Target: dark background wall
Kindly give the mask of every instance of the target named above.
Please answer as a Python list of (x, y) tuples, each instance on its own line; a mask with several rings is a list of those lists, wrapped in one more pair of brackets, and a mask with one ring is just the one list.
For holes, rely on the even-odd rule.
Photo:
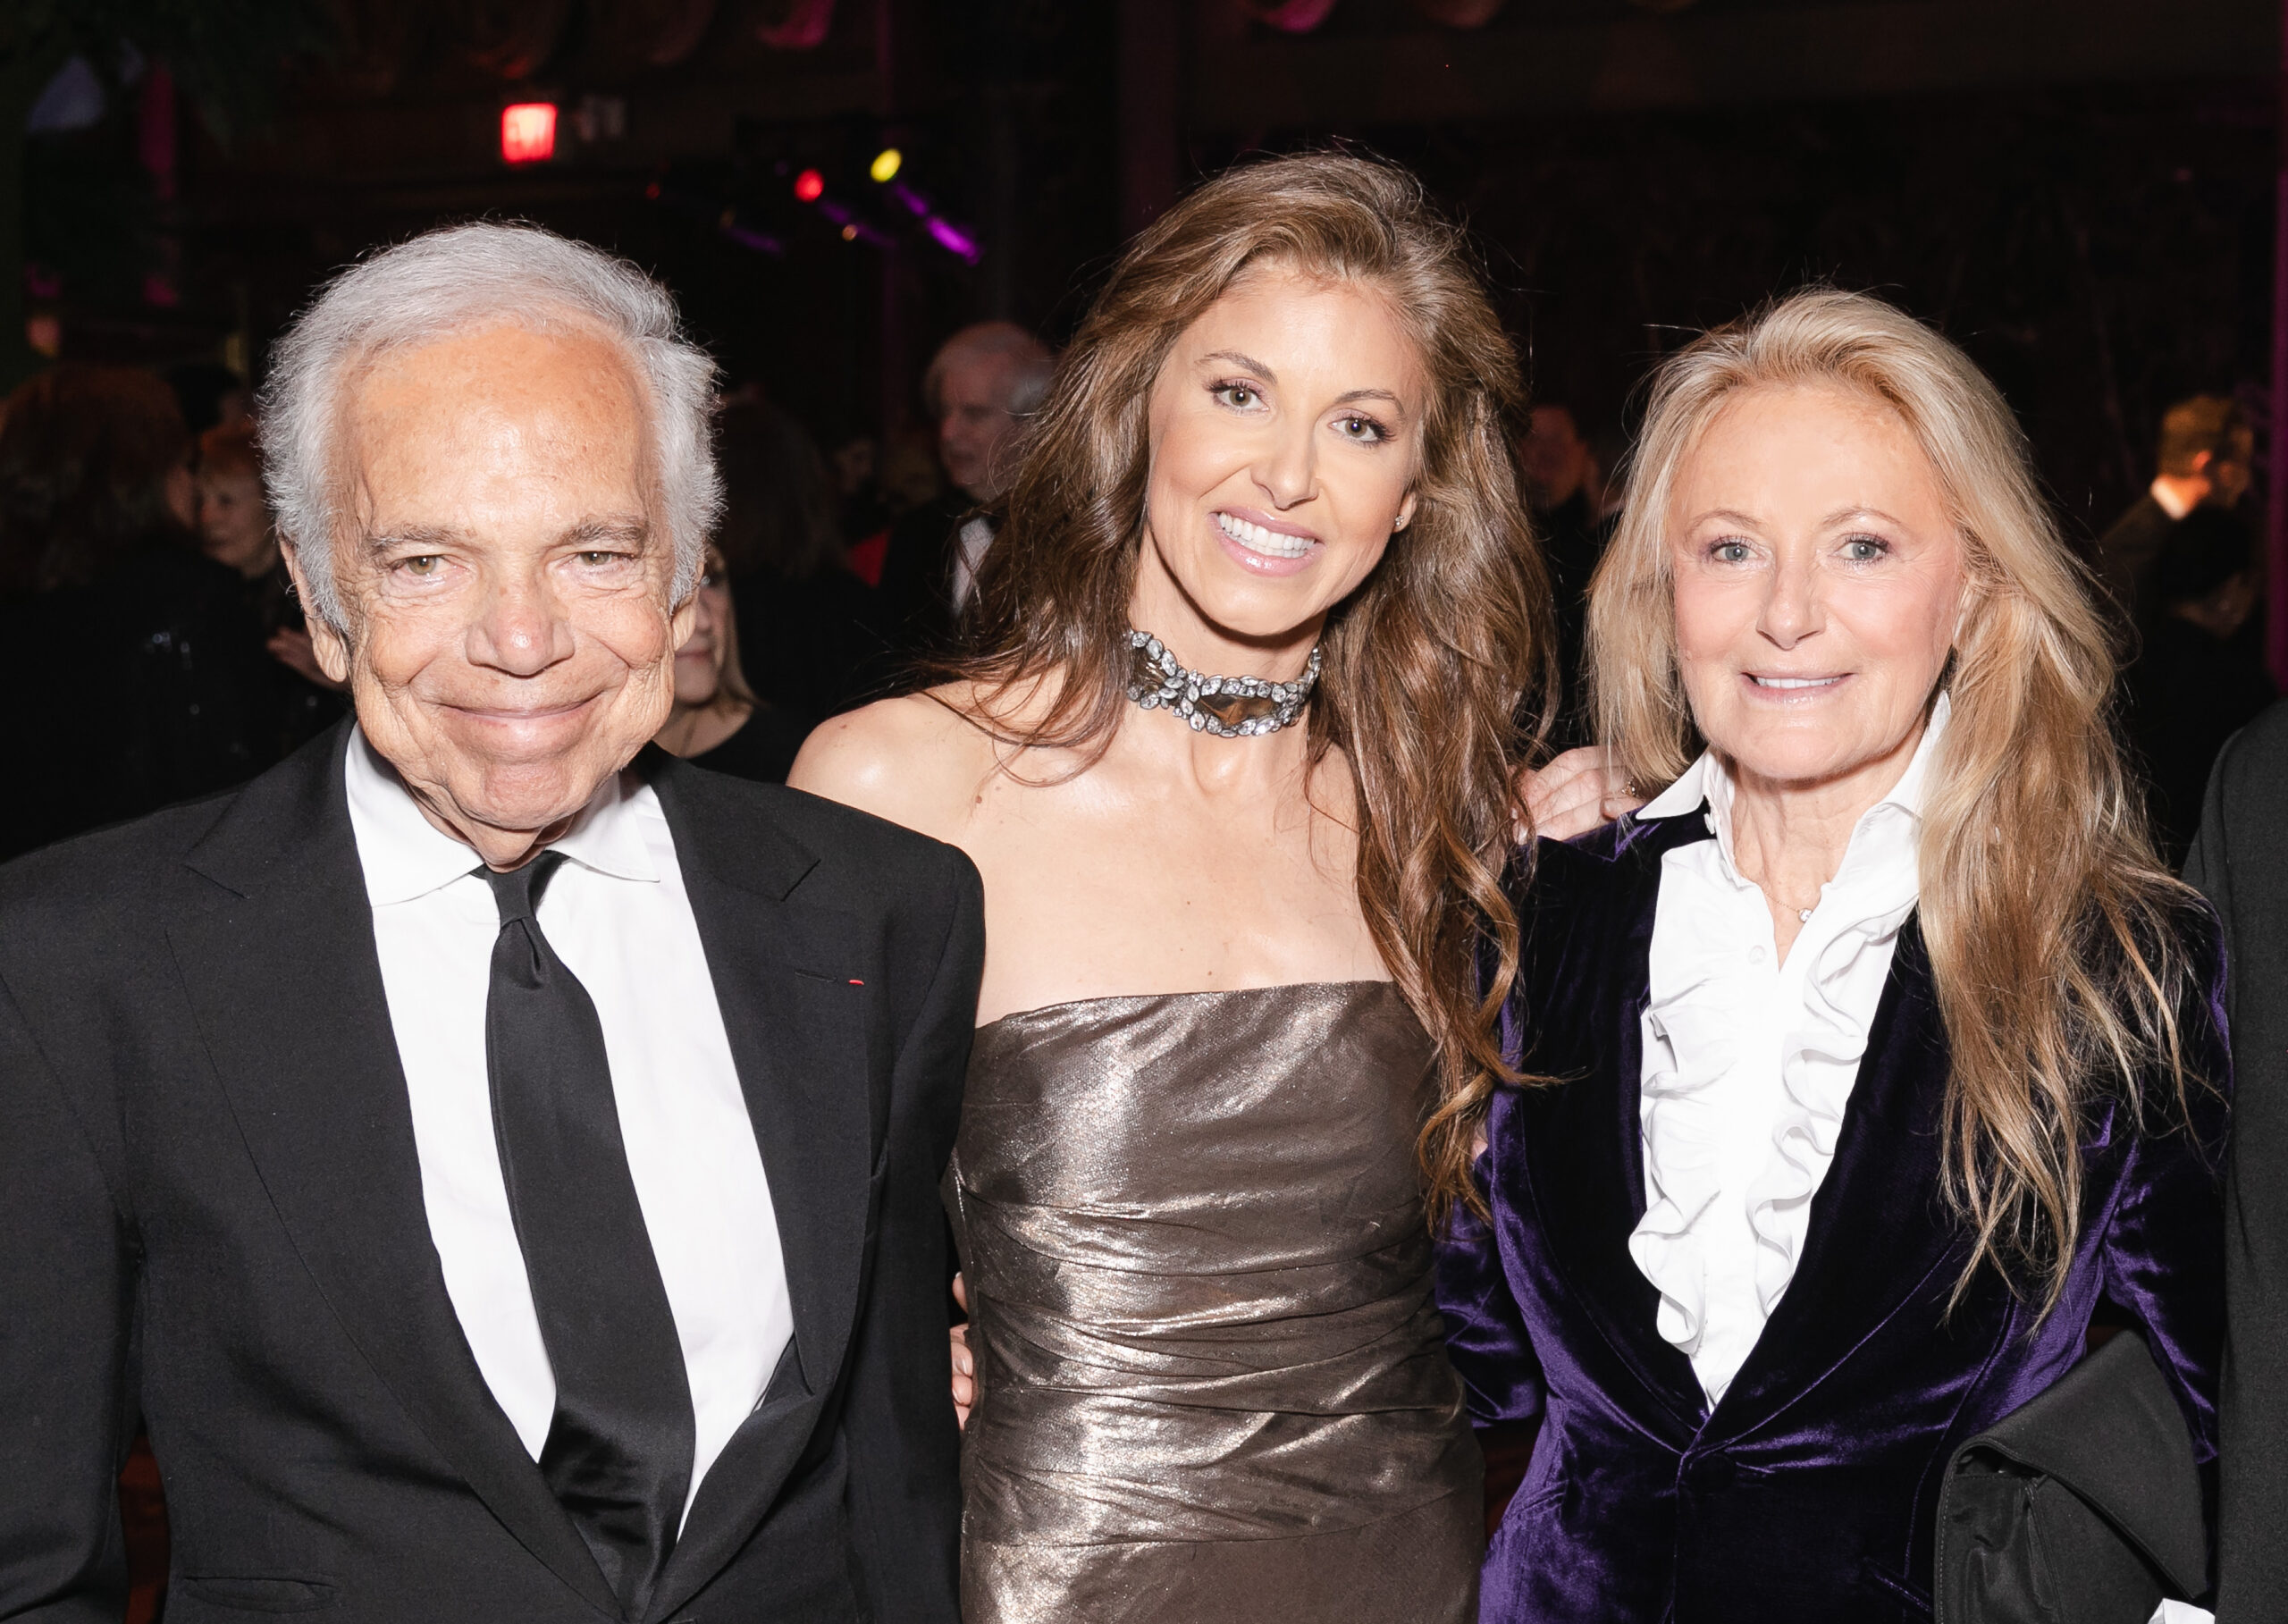
[(1486, 243), (1510, 323), (1523, 344), (1536, 395), (1572, 405), (1587, 433), (1610, 441), (1622, 426), (1628, 393), (1657, 355), (1781, 290), (1813, 281), (1877, 291), (1943, 326), (1998, 380), (2040, 447), (2056, 499), (2075, 519), (2101, 527), (2146, 482), (2158, 412), (2171, 399), (2263, 379), (2267, 366), (2273, 147), (2268, 88), (2206, 84), (1963, 93), (1762, 107), (1587, 113), (1469, 125), (1367, 127), (1366, 140), (1413, 164), (1465, 213)]
[[(263, 347), (324, 273), (366, 248), (450, 217), (524, 215), (619, 249), (663, 274), (736, 377), (758, 383), (829, 441), (912, 416), (918, 372), (938, 339), (964, 320), (1005, 315), (1062, 338), (1125, 233), (1192, 178), (1255, 151), (1344, 139), (1414, 164), (1478, 231), (1539, 392), (1575, 406), (1593, 435), (1615, 443), (1645, 364), (1695, 330), (1807, 279), (1879, 290), (1946, 326), (1996, 374), (2024, 418), (2060, 506), (2081, 528), (2102, 524), (2142, 483), (2154, 420), (2166, 400), (2196, 389), (2249, 389), (2268, 367), (2278, 10), (2267, 0), (1509, 0), (1478, 28), (1447, 26), (1468, 0), (1338, 0), (1308, 33), (1266, 25), (1229, 0), (840, 0), (818, 45), (777, 49), (760, 36), (803, 10), (798, 0), (332, 0), (337, 46), (287, 74), (268, 130), (223, 147), (185, 113), (172, 199), (101, 189), (135, 141), (127, 94), (104, 125), (32, 146), (33, 260), (64, 236), (82, 245), (52, 297), (71, 352), (162, 359), (214, 355), (258, 372)], [(981, 245), (974, 265), (939, 248), (862, 168), (885, 142), (907, 154), (904, 180)], [(565, 109), (556, 161), (513, 170), (497, 154), (499, 107), (540, 96)], [(136, 274), (105, 275), (86, 249), (91, 219), (110, 232), (104, 264), (164, 266), (175, 303), (152, 305)], [(812, 166), (867, 231), (854, 242), (790, 187)]]

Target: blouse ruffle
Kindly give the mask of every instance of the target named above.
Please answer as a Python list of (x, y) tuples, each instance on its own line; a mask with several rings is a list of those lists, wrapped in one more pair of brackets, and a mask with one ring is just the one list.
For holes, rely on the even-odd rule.
[[(1861, 819), (1841, 866), (1793, 948), (1812, 955), (1779, 1043), (1777, 1097), (1750, 1073), (1728, 1088), (1737, 1070), (1759, 1061), (1746, 1051), (1772, 993), (1772, 974), (1753, 956), (1773, 942), (1766, 902), (1757, 887), (1739, 876), (1729, 852), (1729, 795), (1712, 761), (1695, 770), (1706, 789), (1720, 838), (1672, 849), (1664, 860), (1650, 957), (1650, 1000), (1642, 1018), (1644, 1058), (1640, 1090), (1647, 1205), (1628, 1243), (1636, 1266), (1659, 1292), (1658, 1333), (1689, 1356), (1712, 1404), (1721, 1399), (1792, 1278), (1804, 1247), (1813, 1200), (1830, 1165), (1900, 930), (1915, 906), (1922, 771), (1945, 720), (1943, 699), (1900, 786)], [(1754, 1241), (1752, 1304), (1711, 1290), (1711, 1237), (1738, 1219), (1741, 1199)], [(1728, 1165), (1725, 1128), (1744, 1108), (1774, 1112), (1758, 1165)]]
[(1691, 1354), (1697, 1352), (1707, 1325), (1705, 1220), (1723, 1185), (1720, 1102), (1712, 1094), (1740, 1056), (1735, 1009), (1742, 994), (1737, 927), (1727, 927), (1722, 915), (1738, 910), (1738, 900), (1678, 871), (1677, 859), (1714, 848), (1704, 844), (1670, 853), (1664, 862), (1660, 906), (1665, 914), (1674, 893), (1678, 911), (1691, 915), (1674, 932), (1654, 931), (1652, 985), (1670, 989), (1649, 1004), (1641, 1020), (1646, 1059), (1641, 1088), (1647, 1208), (1629, 1238), (1628, 1250), (1638, 1268), (1659, 1292), (1658, 1330), (1664, 1340)]
[[(1772, 1134), (1772, 1156), (1748, 1191), (1748, 1216), (1759, 1241), (1755, 1271), (1759, 1305), (1767, 1318), (1793, 1277), (1807, 1233), (1811, 1202), (1835, 1155), (1839, 1132), (1900, 930), (1915, 905), (1915, 891), (1911, 866), (1901, 895), (1864, 898), (1860, 905), (1876, 910), (1821, 945), (1804, 984), (1802, 1021), (1787, 1034), (1779, 1069), (1788, 1105)], [(1914, 833), (1911, 820), (1901, 818), (1910, 846)]]

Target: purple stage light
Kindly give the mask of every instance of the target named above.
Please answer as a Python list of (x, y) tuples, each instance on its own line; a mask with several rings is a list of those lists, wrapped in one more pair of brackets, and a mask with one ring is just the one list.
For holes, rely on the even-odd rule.
[(785, 247), (777, 238), (737, 225), (726, 225), (720, 228), (723, 235), (742, 246), (754, 251), (776, 257), (784, 257)]
[(933, 215), (926, 220), (925, 226), (930, 236), (941, 246), (968, 264), (975, 265), (981, 257), (981, 251), (975, 240), (941, 217)]

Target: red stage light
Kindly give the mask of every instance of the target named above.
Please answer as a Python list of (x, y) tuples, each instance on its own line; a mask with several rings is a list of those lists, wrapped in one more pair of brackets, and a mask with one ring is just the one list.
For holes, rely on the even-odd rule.
[(805, 169), (797, 175), (794, 184), (794, 193), (798, 199), (806, 203), (816, 201), (823, 194), (825, 184), (823, 175), (817, 169)]
[(500, 128), (500, 155), (507, 163), (517, 164), (546, 161), (554, 156), (558, 108), (553, 103), (536, 102), (508, 105), (502, 110)]

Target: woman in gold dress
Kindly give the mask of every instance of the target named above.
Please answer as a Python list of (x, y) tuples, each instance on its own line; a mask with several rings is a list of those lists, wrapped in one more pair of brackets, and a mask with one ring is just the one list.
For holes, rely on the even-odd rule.
[(1517, 364), (1460, 241), (1402, 170), (1319, 154), (1260, 163), (1207, 182), (1136, 240), (1062, 361), (980, 570), (966, 661), (943, 686), (857, 711), (813, 735), (791, 780), (962, 846), (985, 877), (989, 948), (963, 1126), (946, 1185), (970, 1292), (978, 1394), (964, 1443), (963, 1606), (971, 1624), (1086, 1620), (1460, 1621), (1474, 1615), (1483, 1476), (1433, 1300), (1417, 1140), (1452, 1131), (1432, 1114), (1437, 1082), (1499, 1071), (1493, 1015), (1514, 966), (1518, 927), (1497, 882), (1516, 828), (1520, 701), (1542, 686), (1547, 596), (1510, 468)]

